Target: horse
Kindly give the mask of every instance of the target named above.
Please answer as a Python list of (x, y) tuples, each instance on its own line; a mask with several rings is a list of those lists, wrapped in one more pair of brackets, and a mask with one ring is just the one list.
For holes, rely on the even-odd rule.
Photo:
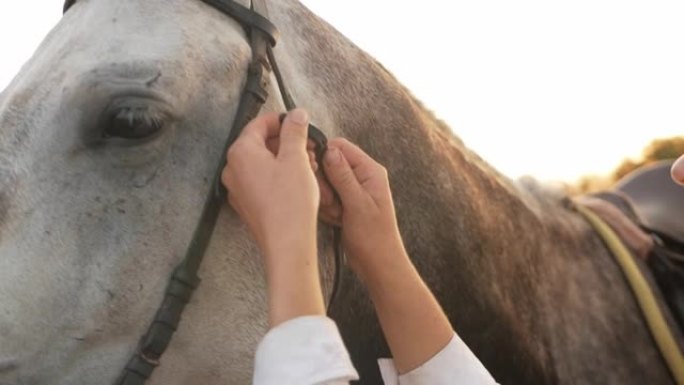
[[(0, 385), (113, 383), (160, 304), (167, 281), (191, 239), (216, 166), (246, 78), (251, 48), (240, 24), (201, 1), (183, 0), (80, 1), (71, 7), (0, 97)], [(470, 150), (380, 64), (295, 0), (267, 1), (271, 19), (283, 35), (274, 53), (295, 99), (328, 136), (344, 136), (367, 151), (388, 169), (402, 236), (415, 265), (444, 308), (456, 330), (500, 384), (670, 384), (674, 383), (653, 343), (626, 283), (600, 238), (573, 207), (565, 193), (527, 179), (511, 181)], [(254, 349), (267, 329), (265, 287), (258, 249), (234, 211), (224, 204), (200, 272), (203, 281), (183, 314), (182, 322), (149, 384), (243, 384), (251, 382)], [(364, 384), (382, 384), (375, 359), (391, 356), (367, 295), (353, 273), (344, 269), (340, 292), (328, 314), (337, 322)], [(335, 272), (329, 226), (319, 226), (319, 254), (325, 297), (330, 297)], [(271, 96), (263, 110), (284, 111), (279, 98)], [(121, 130), (137, 133), (122, 139)], [(271, 84), (270, 95), (279, 95)], [(247, 7), (249, 0), (236, 0)]]

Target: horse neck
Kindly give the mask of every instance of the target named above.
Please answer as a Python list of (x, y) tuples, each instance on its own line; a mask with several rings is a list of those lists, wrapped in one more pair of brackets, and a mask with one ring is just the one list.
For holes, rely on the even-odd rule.
[[(428, 111), (378, 63), (355, 47), (330, 27), (301, 7), (288, 8), (287, 19), (279, 21), (285, 40), (281, 48), (287, 53), (280, 62), (288, 79), (307, 79), (292, 86), (295, 98), (312, 112), (314, 120), (321, 127), (357, 143), (372, 156), (388, 168), (403, 237), (408, 249), (420, 271), (439, 295), (449, 293), (449, 282), (457, 282), (465, 290), (474, 294), (487, 291), (487, 287), (471, 277), (476, 276), (486, 279), (500, 275), (500, 286), (513, 285), (514, 277), (504, 277), (503, 270), (512, 271), (505, 263), (494, 263), (499, 256), (495, 252), (505, 247), (507, 230), (519, 227), (533, 228), (541, 226), (537, 216), (528, 204), (537, 204), (534, 199), (519, 192), (516, 185), (495, 171), (462, 144), (451, 132)], [(348, 285), (344, 297), (351, 302), (362, 292)], [(369, 320), (368, 338), (372, 339), (378, 326)], [(301, 39), (286, 40), (291, 35), (306, 37)], [(491, 297), (493, 293), (484, 293), (481, 298)]]
[[(287, 79), (295, 79), (292, 89), (300, 104), (310, 110), (316, 123), (330, 134), (344, 136), (355, 142), (388, 168), (401, 231), (408, 251), (421, 274), (442, 304), (456, 330), (502, 383), (551, 383), (565, 371), (580, 378), (596, 366), (596, 355), (602, 356), (606, 365), (625, 365), (626, 359), (610, 354), (614, 341), (609, 336), (622, 335), (645, 350), (652, 351), (650, 339), (633, 315), (636, 310), (629, 292), (601, 242), (572, 208), (565, 194), (541, 187), (533, 182), (513, 182), (500, 174), (467, 148), (379, 64), (301, 6), (284, 0), (277, 21), (285, 37), (281, 62)], [(365, 291), (349, 273), (333, 314), (339, 324), (359, 371), (372, 383), (378, 377), (373, 358), (390, 356)], [(560, 359), (569, 355), (575, 357), (571, 362)], [(584, 354), (586, 348), (593, 349), (593, 355)], [(614, 381), (606, 371), (604, 380)], [(563, 336), (577, 342), (569, 345)]]

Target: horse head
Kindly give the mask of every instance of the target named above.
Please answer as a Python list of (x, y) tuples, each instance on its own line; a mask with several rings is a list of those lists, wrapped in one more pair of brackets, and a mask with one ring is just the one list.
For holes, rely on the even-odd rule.
[[(191, 240), (223, 150), (245, 81), (252, 50), (241, 24), (201, 1), (134, 0), (125, 2), (81, 1), (74, 3), (4, 93), (0, 106), (0, 267), (3, 276), (0, 280), (0, 336), (0, 384), (85, 384), (113, 382), (126, 363), (159, 306), (172, 269), (182, 259)], [(167, 371), (156, 376), (155, 383), (209, 383), (228, 374), (238, 384), (251, 379), (252, 354), (266, 327), (264, 287), (257, 250), (236, 215), (224, 205), (205, 259), (203, 282), (164, 360)], [(266, 109), (282, 110), (277, 98), (270, 98)], [(249, 0), (239, 0), (240, 5), (249, 6)]]

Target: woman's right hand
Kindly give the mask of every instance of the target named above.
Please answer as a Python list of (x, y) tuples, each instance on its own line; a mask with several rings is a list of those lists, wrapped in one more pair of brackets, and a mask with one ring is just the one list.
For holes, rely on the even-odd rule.
[(399, 232), (388, 177), (386, 169), (357, 146), (345, 139), (337, 138), (330, 141), (323, 164), (328, 181), (318, 177), (321, 190), (321, 217), (324, 221), (342, 227), (343, 240), (352, 269), (363, 278), (370, 273), (390, 262), (406, 262), (398, 259), (408, 259)]
[[(335, 139), (329, 143), (329, 148), (324, 160), (324, 166), (330, 185), (319, 179), (321, 190), (321, 217), (335, 224), (341, 224), (344, 245), (348, 255), (350, 266), (365, 284), (391, 351), (399, 373), (406, 373), (422, 365), (439, 352), (453, 339), (454, 333), (449, 321), (437, 301), (419, 275), (406, 253), (398, 228), (393, 201), (386, 169), (355, 145), (343, 139)], [(337, 202), (331, 186), (340, 198)]]
[(682, 155), (674, 164), (672, 167), (672, 172), (671, 170), (672, 177), (675, 181), (676, 182), (682, 185), (684, 185), (684, 155)]

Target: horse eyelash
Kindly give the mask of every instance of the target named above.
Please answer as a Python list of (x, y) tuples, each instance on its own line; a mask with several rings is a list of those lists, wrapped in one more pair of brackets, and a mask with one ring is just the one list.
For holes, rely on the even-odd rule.
[(123, 107), (114, 115), (113, 119), (126, 119), (131, 127), (137, 122), (145, 121), (144, 122), (149, 125), (156, 125), (161, 126), (164, 121), (164, 114), (153, 107)]

